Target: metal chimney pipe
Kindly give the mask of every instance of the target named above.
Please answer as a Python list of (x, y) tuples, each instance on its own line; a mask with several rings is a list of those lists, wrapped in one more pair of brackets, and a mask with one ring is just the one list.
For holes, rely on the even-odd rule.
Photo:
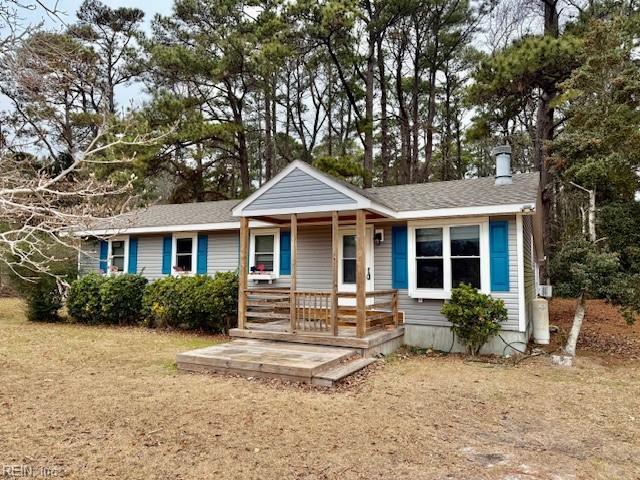
[(504, 145), (502, 146), (496, 146), (492, 151), (492, 155), (495, 156), (496, 162), (496, 168), (495, 185), (504, 185), (512, 183), (511, 160), (511, 145)]

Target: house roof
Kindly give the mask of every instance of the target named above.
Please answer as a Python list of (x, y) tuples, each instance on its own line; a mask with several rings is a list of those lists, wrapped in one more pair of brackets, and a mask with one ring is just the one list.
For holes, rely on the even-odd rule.
[(380, 187), (375, 187), (359, 191), (369, 198), (397, 211), (428, 210), (436, 209), (529, 203), (535, 205), (538, 192), (539, 175), (536, 171), (531, 173), (513, 174), (513, 183), (505, 185), (495, 185), (495, 177), (486, 177), (471, 179)]
[(96, 230), (127, 229), (133, 228), (166, 227), (180, 225), (193, 225), (216, 224), (237, 223), (238, 219), (232, 216), (231, 210), (240, 200), (223, 200), (217, 201), (177, 204), (160, 204), (137, 210), (97, 222), (92, 228)]
[[(317, 176), (342, 185), (342, 189), (348, 189), (390, 213), (390, 217), (404, 218), (421, 217), (426, 217), (429, 212), (438, 217), (461, 215), (513, 213), (525, 205), (535, 206), (537, 201), (539, 177), (538, 173), (513, 174), (513, 184), (495, 185), (494, 177), (380, 187), (362, 189), (313, 169)], [(112, 234), (117, 231), (133, 233), (173, 231), (229, 229), (238, 228), (240, 218), (233, 216), (232, 209), (237, 208), (248, 200), (225, 200), (223, 201), (159, 205), (152, 206), (98, 222), (91, 229), (75, 233), (79, 235), (92, 235)], [(258, 226), (265, 223), (252, 221), (252, 226)], [(511, 206), (515, 208), (508, 212), (502, 207)], [(314, 167), (304, 164), (305, 171)]]

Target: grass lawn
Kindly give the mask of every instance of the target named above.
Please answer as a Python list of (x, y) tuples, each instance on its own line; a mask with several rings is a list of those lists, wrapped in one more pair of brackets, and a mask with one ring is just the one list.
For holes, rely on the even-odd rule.
[(516, 367), (465, 361), (459, 357), (397, 355), (352, 386), (330, 391), (222, 376), (181, 374), (175, 370), (174, 357), (178, 352), (217, 342), (219, 338), (127, 328), (108, 328), (28, 323), (24, 318), (20, 301), (0, 298), (0, 469), (18, 465), (54, 468), (58, 478), (179, 479), (230, 478), (371, 479), (375, 478), (440, 479), (632, 479), (640, 476), (640, 361), (610, 361), (592, 354), (579, 360), (575, 369), (551, 368), (545, 359), (530, 359)]

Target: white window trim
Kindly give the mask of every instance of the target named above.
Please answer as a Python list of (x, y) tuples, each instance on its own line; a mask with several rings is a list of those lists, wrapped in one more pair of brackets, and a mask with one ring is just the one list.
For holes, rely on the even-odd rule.
[[(106, 274), (110, 276), (115, 275), (120, 275), (128, 273), (129, 253), (129, 235), (124, 235), (120, 236), (109, 238), (108, 243), (107, 268)], [(112, 247), (112, 243), (115, 241), (124, 241), (124, 260), (123, 271), (119, 272), (112, 271), (113, 260)]]
[[(194, 275), (196, 271), (197, 267), (196, 263), (197, 261), (197, 233), (177, 233), (172, 235), (172, 244), (171, 267), (171, 275), (177, 276), (190, 275)], [(177, 265), (177, 240), (186, 238), (192, 240), (192, 248), (191, 252), (192, 258), (192, 267), (191, 271), (185, 272), (179, 272), (174, 269)]]
[[(480, 275), (481, 285), (480, 292), (490, 294), (490, 269), (489, 246), (489, 217), (477, 217), (475, 218), (464, 218), (458, 219), (414, 221), (408, 222), (408, 262), (409, 286), (408, 293), (411, 298), (424, 299), (451, 299), (452, 282), (450, 241), (450, 228), (461, 226), (480, 226)], [(443, 234), (443, 259), (444, 289), (417, 288), (415, 242), (416, 230), (420, 228), (442, 228)]]
[[(264, 279), (270, 280), (279, 278), (280, 272), (280, 228), (275, 228), (273, 229), (251, 229), (250, 234), (249, 257), (248, 261), (249, 273), (249, 279), (255, 279), (259, 280)], [(262, 235), (274, 235), (274, 247), (273, 272), (255, 273), (251, 273), (251, 267), (253, 267), (255, 252), (255, 235), (261, 236)]]

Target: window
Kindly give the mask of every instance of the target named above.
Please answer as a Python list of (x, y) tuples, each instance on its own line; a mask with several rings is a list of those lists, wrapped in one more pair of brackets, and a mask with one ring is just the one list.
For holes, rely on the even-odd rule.
[(181, 238), (176, 240), (176, 266), (179, 271), (192, 271), (192, 262), (193, 264), (192, 256), (192, 239), (188, 238)]
[(356, 284), (356, 235), (343, 235), (343, 244), (342, 273), (343, 277), (342, 282), (344, 284)]
[(249, 265), (251, 274), (258, 275), (268, 275), (272, 278), (276, 278), (279, 274), (280, 238), (280, 233), (279, 229), (263, 229), (251, 231), (250, 238)]
[(442, 289), (444, 286), (444, 268), (443, 245), (443, 228), (424, 228), (416, 230), (416, 240), (415, 244), (416, 252), (416, 280), (417, 288), (425, 288)]
[(113, 238), (109, 240), (108, 269), (107, 273), (111, 275), (125, 273), (128, 259), (128, 237), (120, 237), (118, 238)]
[(195, 272), (195, 248), (197, 235), (193, 234), (189, 234), (188, 236), (183, 235), (179, 236), (174, 236), (173, 241), (173, 255), (172, 270), (174, 274), (190, 274)]
[(273, 272), (274, 268), (274, 235), (255, 235), (255, 248), (253, 264), (258, 272)]
[(478, 224), (471, 226), (451, 227), (450, 231), (451, 245), (451, 257), (452, 287), (456, 288), (462, 283), (468, 284), (479, 289), (481, 288), (480, 243), (480, 228)]
[(120, 240), (116, 241), (112, 241), (111, 246), (111, 262), (112, 270), (118, 272), (123, 272), (125, 264), (125, 244), (124, 240)]
[(409, 295), (415, 298), (424, 298), (445, 299), (450, 298), (451, 290), (463, 283), (469, 284), (484, 292), (488, 292), (490, 284), (489, 274), (488, 219), (483, 217), (470, 224), (468, 220), (451, 219), (450, 224), (437, 223), (433, 221), (423, 221), (409, 222)]

